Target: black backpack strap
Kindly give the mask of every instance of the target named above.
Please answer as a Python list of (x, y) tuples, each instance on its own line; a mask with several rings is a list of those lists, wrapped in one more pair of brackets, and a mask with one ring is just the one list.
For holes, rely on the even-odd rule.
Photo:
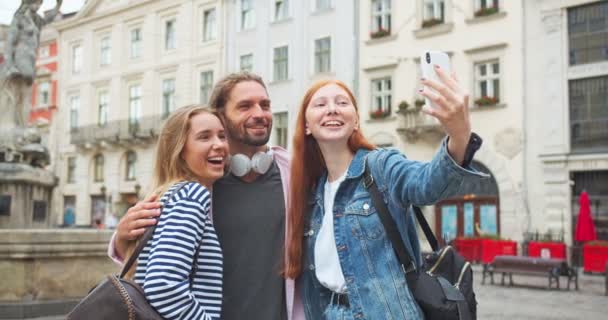
[(373, 178), (366, 161), (364, 175), (364, 186), (369, 192), (374, 206), (379, 214), (379, 217), (383, 225), (388, 237), (399, 260), (402, 265), (403, 270), (406, 274), (412, 271), (416, 271), (417, 267), (407, 252), (401, 238), (395, 222), (391, 215)]
[(425, 235), (425, 236), (433, 251), (437, 251), (439, 249), (438, 244), (438, 242), (435, 236), (428, 223), (421, 210), (418, 206), (412, 206), (416, 216), (416, 219), (421, 227)]
[[(147, 229), (138, 243), (134, 251), (125, 264), (120, 274), (119, 278), (123, 278), (130, 269), (137, 259), (143, 249), (147, 243), (152, 237), (155, 230), (158, 222), (160, 218), (160, 215), (156, 220), (155, 224)], [(173, 197), (175, 193), (184, 187), (188, 182), (182, 182), (177, 186), (176, 186), (169, 196), (165, 200), (168, 201)], [(162, 203), (162, 207), (164, 207), (165, 203)], [(197, 249), (197, 255), (198, 253), (198, 247)]]

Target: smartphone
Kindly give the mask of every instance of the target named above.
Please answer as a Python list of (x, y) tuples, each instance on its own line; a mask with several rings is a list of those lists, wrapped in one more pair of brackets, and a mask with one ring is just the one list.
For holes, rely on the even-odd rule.
[[(441, 83), (439, 77), (435, 71), (434, 65), (439, 65), (441, 69), (449, 75), (451, 72), (449, 56), (445, 52), (437, 51), (433, 51), (427, 50), (422, 53), (420, 58), (421, 74), (422, 78), (436, 81)], [(429, 99), (425, 97), (425, 104), (431, 107), (437, 108)], [(424, 89), (429, 91), (436, 92), (431, 88), (425, 86)]]

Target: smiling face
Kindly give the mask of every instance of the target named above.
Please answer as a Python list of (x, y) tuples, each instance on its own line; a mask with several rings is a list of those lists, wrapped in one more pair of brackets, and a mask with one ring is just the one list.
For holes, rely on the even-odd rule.
[(211, 187), (213, 183), (224, 175), (224, 170), (229, 152), (223, 125), (218, 117), (210, 113), (205, 112), (194, 115), (190, 120), (190, 128), (185, 145), (182, 151), (181, 156), (191, 171), (204, 186)]
[(341, 87), (333, 83), (331, 83), (322, 87), (314, 93), (308, 105), (305, 113), (306, 125), (306, 134), (313, 136), (319, 145), (329, 143), (333, 144), (337, 142), (347, 144), (348, 140), (356, 129), (358, 131), (358, 116), (357, 111), (348, 93)]
[(258, 147), (266, 145), (270, 137), (272, 126), (272, 115), (269, 98), (265, 88), (260, 84), (254, 81), (244, 81), (235, 85), (231, 91), (225, 108), (224, 117), (226, 127), (231, 143), (254, 147)]

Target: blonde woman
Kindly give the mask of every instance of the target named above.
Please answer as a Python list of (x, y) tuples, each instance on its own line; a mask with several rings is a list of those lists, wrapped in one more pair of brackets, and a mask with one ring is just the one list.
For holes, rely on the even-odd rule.
[(164, 194), (161, 200), (164, 206), (152, 239), (147, 243), (139, 257), (135, 273), (135, 282), (142, 286), (147, 299), (164, 319), (219, 319), (221, 311), (223, 260), (222, 253), (210, 215), (211, 188), (214, 182), (223, 176), (229, 150), (221, 120), (216, 114), (200, 106), (187, 106), (174, 111), (167, 120), (159, 135), (155, 165), (153, 194)]

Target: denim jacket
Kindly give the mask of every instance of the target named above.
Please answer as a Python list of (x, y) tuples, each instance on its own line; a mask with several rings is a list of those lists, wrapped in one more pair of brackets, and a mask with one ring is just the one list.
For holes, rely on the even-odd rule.
[[(440, 149), (431, 162), (426, 163), (410, 160), (396, 150), (381, 149), (370, 151), (361, 149), (357, 151), (348, 169), (345, 180), (340, 186), (336, 194), (333, 211), (335, 240), (340, 263), (344, 274), (351, 311), (355, 319), (423, 319), (423, 315), (407, 286), (405, 277), (369, 195), (363, 184), (363, 176), (366, 160), (369, 164), (372, 175), (397, 225), (407, 249), (419, 267), (422, 263), (414, 215), (405, 213), (410, 205), (429, 205), (452, 196), (468, 184), (473, 184), (486, 175), (468, 167), (462, 168), (447, 153), (447, 140), (444, 140)], [(309, 210), (304, 235), (304, 249), (303, 272), (300, 278), (306, 318), (312, 320), (322, 319), (323, 312), (330, 301), (331, 293), (320, 284), (315, 275), (314, 246), (324, 213), (324, 183), (328, 177), (326, 172), (316, 184), (316, 190), (309, 201)]]

